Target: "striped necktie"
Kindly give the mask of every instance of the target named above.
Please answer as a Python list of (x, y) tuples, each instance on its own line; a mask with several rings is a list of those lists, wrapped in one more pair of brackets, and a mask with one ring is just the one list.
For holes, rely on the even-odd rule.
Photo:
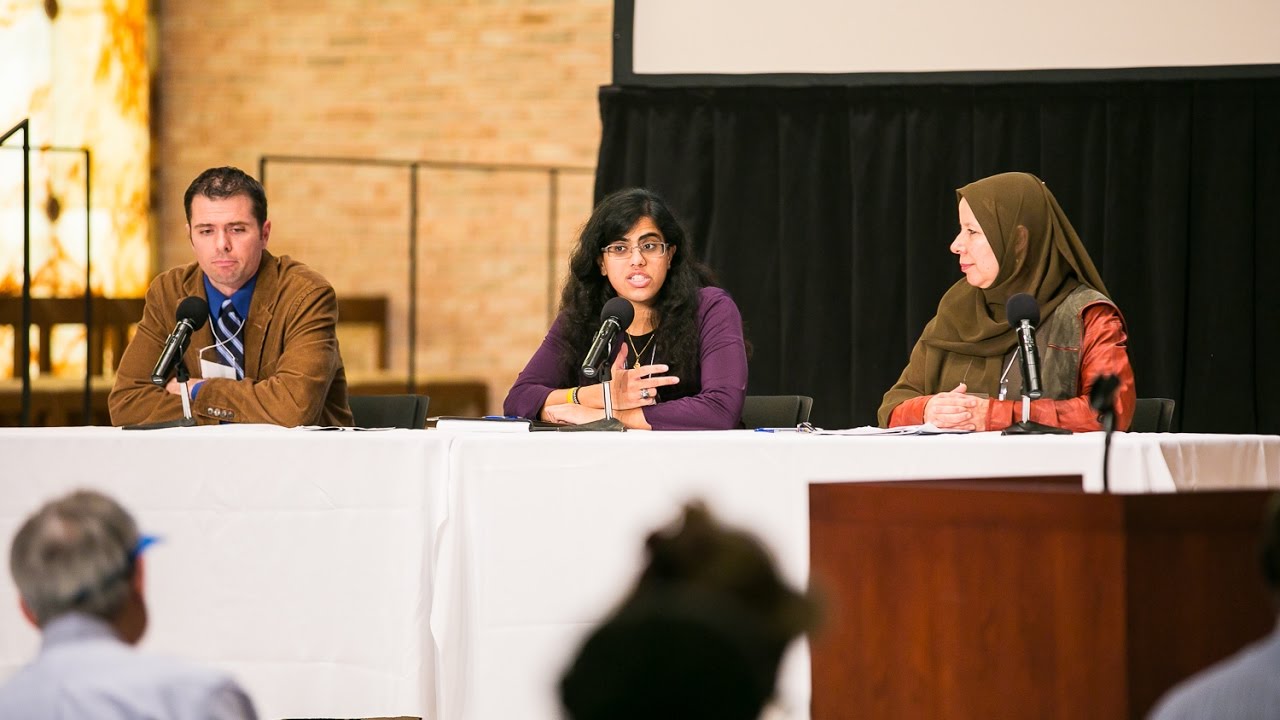
[(213, 333), (217, 342), (216, 349), (226, 364), (235, 370), (237, 379), (244, 379), (244, 358), (243, 329), (244, 323), (233, 306), (232, 302), (228, 297), (221, 306), (219, 317), (212, 327)]

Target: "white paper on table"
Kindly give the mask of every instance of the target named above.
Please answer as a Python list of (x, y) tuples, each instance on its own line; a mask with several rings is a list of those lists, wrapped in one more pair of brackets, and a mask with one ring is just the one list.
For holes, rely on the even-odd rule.
[(834, 430), (815, 429), (812, 433), (823, 435), (861, 436), (910, 436), (952, 434), (966, 434), (973, 431), (950, 428), (940, 428), (930, 422), (925, 424), (882, 428), (874, 426), (866, 426), (854, 428)]

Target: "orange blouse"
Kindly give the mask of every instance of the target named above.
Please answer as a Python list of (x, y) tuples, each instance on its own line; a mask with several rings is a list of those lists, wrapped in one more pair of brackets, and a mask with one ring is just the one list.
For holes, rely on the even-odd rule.
[[(1079, 381), (1080, 395), (1064, 400), (1042, 399), (1031, 401), (1030, 420), (1078, 432), (1096, 431), (1102, 429), (1097, 414), (1090, 406), (1089, 395), (1095, 378), (1104, 374), (1114, 374), (1121, 380), (1116, 395), (1116, 430), (1127, 430), (1132, 420), (1136, 398), (1134, 377), (1127, 353), (1127, 334), (1122, 317), (1114, 305), (1098, 303), (1086, 307), (1081, 314), (1083, 328)], [(1001, 430), (1021, 419), (1021, 399), (999, 400), (992, 398), (988, 404), (987, 430)], [(889, 426), (923, 424), (925, 405), (934, 395), (922, 395), (905, 401), (892, 410)]]

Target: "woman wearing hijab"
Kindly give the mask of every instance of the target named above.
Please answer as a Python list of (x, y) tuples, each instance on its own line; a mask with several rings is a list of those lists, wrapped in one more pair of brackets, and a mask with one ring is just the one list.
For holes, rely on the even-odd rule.
[(541, 345), (517, 379), (504, 402), (504, 414), (579, 425), (604, 418), (603, 385), (580, 375), (580, 366), (599, 327), (602, 307), (613, 297), (626, 298), (635, 310), (634, 320), (618, 338), (623, 342), (612, 367), (611, 396), (615, 417), (629, 428), (664, 430), (730, 429), (740, 427), (747, 380), (747, 361), (740, 312), (728, 293), (716, 286), (709, 269), (697, 260), (692, 243), (661, 198), (646, 189), (636, 188), (616, 192), (602, 200), (583, 229), (570, 261), (569, 275), (562, 294), (560, 312)]
[(1016, 333), (1007, 323), (1005, 304), (1013, 294), (1028, 293), (1038, 302), (1042, 320), (1036, 332), (1044, 397), (1031, 402), (1030, 420), (1074, 431), (1100, 430), (1097, 414), (1089, 405), (1089, 393), (1096, 377), (1113, 373), (1121, 380), (1116, 395), (1116, 429), (1126, 430), (1131, 422), (1136, 394), (1128, 355), (1125, 323), (1075, 231), (1048, 187), (1036, 177), (1026, 173), (1007, 173), (979, 180), (957, 190), (960, 230), (950, 247), (965, 277), (950, 288), (939, 303), (937, 314), (926, 326), (898, 382), (885, 395), (877, 417), (882, 427), (930, 422), (939, 427), (981, 431), (1002, 429), (1021, 419), (1019, 363), (1015, 362)]

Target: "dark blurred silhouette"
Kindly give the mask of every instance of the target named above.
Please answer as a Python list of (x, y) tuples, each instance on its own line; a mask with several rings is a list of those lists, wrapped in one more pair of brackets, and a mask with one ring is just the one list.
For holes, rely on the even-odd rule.
[(792, 640), (813, 627), (817, 614), (813, 600), (784, 583), (764, 546), (749, 533), (719, 524), (701, 503), (687, 505), (681, 517), (669, 527), (651, 534), (646, 542), (648, 561), (634, 589), (612, 616), (590, 635), (561, 681), (561, 699), (573, 720), (627, 720), (631, 718), (715, 718), (751, 720), (758, 717), (774, 692), (777, 672), (783, 653)]

